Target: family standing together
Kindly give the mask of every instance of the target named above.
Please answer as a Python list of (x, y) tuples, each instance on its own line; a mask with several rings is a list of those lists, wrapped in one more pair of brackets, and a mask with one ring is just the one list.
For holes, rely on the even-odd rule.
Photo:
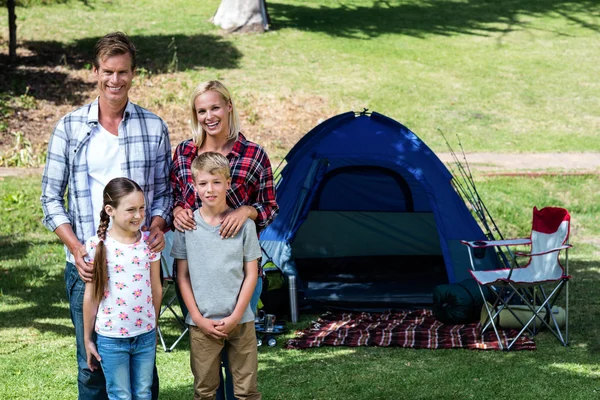
[[(66, 115), (57, 123), (49, 143), (47, 160), (42, 181), (42, 204), (45, 225), (56, 234), (66, 247), (65, 284), (76, 338), (79, 399), (158, 399), (159, 381), (156, 366), (156, 333), (162, 293), (160, 260), (162, 251), (168, 251), (176, 260), (177, 278), (190, 330), (190, 362), (194, 380), (194, 399), (225, 398), (261, 399), (257, 384), (257, 350), (254, 323), (256, 307), (262, 286), (258, 234), (273, 220), (278, 211), (270, 162), (263, 148), (243, 136), (234, 102), (228, 89), (218, 81), (205, 82), (195, 87), (190, 100), (192, 139), (180, 143), (172, 156), (167, 125), (159, 117), (128, 100), (136, 66), (136, 47), (124, 33), (114, 32), (99, 39), (94, 49), (93, 70), (99, 88), (96, 100)], [(225, 366), (228, 388), (224, 389), (221, 364)]]

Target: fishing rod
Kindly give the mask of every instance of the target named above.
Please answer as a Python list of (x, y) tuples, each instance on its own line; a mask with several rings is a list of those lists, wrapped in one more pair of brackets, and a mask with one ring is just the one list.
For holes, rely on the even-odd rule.
[[(466, 167), (461, 163), (456, 153), (445, 136), (442, 131), (438, 129), (445, 141), (449, 149), (459, 173), (458, 175), (454, 173), (454, 169), (450, 167), (453, 177), (452, 183), (458, 188), (457, 192), (463, 201), (471, 203), (472, 209), (485, 229), (486, 236), (491, 240), (495, 240), (494, 231), (502, 241), (504, 238), (499, 228), (492, 217), (487, 207), (479, 194), (468, 162), (460, 139), (457, 134), (458, 140)], [(505, 265), (510, 265), (508, 258), (506, 256), (502, 247), (498, 247), (499, 253)], [(510, 249), (506, 245), (506, 251), (508, 251), (511, 260), (518, 266), (515, 256)], [(462, 177), (462, 182), (459, 181), (458, 176)], [(493, 230), (488, 221), (489, 220), (493, 227)]]
[[(471, 207), (488, 232), (486, 234), (490, 240), (494, 240), (493, 234), (486, 220), (481, 200), (476, 191), (473, 190), (474, 183), (467, 178), (465, 170), (449, 142), (441, 130), (438, 130), (444, 139), (454, 160), (454, 164), (458, 167), (458, 174), (454, 169), (450, 163), (449, 167), (453, 176), (452, 182), (463, 201), (470, 203)], [(459, 175), (464, 183), (464, 185), (458, 178)]]

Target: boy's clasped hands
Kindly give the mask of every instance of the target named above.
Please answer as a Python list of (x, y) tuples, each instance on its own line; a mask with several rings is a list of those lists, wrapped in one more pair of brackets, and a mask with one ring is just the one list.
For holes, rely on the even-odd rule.
[(239, 324), (240, 320), (233, 317), (234, 316), (230, 316), (217, 321), (215, 321), (208, 318), (201, 317), (197, 320), (194, 320), (194, 323), (207, 335), (212, 337), (216, 339), (226, 339), (231, 331)]

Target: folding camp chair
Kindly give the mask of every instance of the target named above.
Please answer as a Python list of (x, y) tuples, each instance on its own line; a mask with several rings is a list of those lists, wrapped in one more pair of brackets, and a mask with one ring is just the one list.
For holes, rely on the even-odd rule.
[(174, 260), (170, 255), (173, 239), (173, 233), (169, 231), (165, 235), (165, 248), (161, 254), (161, 265), (163, 277), (163, 298), (162, 307), (159, 316), (159, 320), (168, 310), (175, 318), (178, 324), (181, 328), (180, 334), (171, 346), (167, 346), (159, 323), (157, 330), (162, 345), (165, 352), (171, 352), (186, 334), (189, 329), (185, 322), (185, 316), (179, 315), (174, 307), (178, 301), (178, 297), (176, 291), (176, 287), (177, 283), (173, 273), (173, 266)]
[[(490, 241), (461, 241), (468, 249), (472, 269), (471, 274), (478, 283), (481, 294), (483, 296), (482, 286), (490, 287), (496, 295), (494, 304), (484, 303), (488, 318), (482, 326), (482, 334), (490, 325), (495, 333), (501, 348), (504, 348), (497, 329), (501, 311), (510, 312), (522, 328), (516, 336), (507, 341), (505, 350), (510, 350), (511, 346), (526, 332), (534, 336), (541, 326), (546, 326), (565, 347), (568, 343), (568, 284), (570, 277), (568, 273), (568, 248), (572, 247), (568, 242), (570, 227), (570, 215), (566, 209), (554, 207), (547, 207), (540, 210), (534, 207), (533, 214), (532, 232), (529, 239), (496, 240)], [(528, 263), (523, 268), (513, 264), (504, 269), (481, 271), (475, 270), (474, 258), (483, 258), (487, 247), (493, 248), (530, 245), (530, 253), (515, 252), (515, 255), (529, 257)], [(565, 323), (564, 330), (561, 329), (552, 309), (564, 287), (565, 291)], [(560, 264), (559, 255), (560, 250), (565, 250), (565, 268)], [(527, 307), (529, 319), (524, 322), (523, 313), (515, 310)], [(521, 303), (516, 307), (516, 303)]]

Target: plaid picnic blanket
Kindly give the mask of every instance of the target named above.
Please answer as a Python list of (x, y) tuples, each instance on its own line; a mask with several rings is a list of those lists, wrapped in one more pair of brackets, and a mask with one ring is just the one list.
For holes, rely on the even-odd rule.
[[(460, 348), (489, 350), (498, 349), (498, 341), (492, 329), (488, 329), (481, 338), (480, 332), (481, 324), (477, 323), (456, 325), (444, 324), (434, 318), (431, 310), (421, 309), (416, 311), (373, 313), (325, 313), (307, 329), (296, 332), (297, 337), (288, 341), (286, 345), (286, 349), (302, 349), (325, 346), (347, 346), (351, 347), (366, 346), (378, 346), (382, 347), (395, 346), (411, 348), (441, 349)], [(511, 347), (511, 350), (536, 350), (535, 342), (530, 338), (523, 336)], [(517, 330), (510, 329), (499, 331), (504, 343), (517, 334)]]

